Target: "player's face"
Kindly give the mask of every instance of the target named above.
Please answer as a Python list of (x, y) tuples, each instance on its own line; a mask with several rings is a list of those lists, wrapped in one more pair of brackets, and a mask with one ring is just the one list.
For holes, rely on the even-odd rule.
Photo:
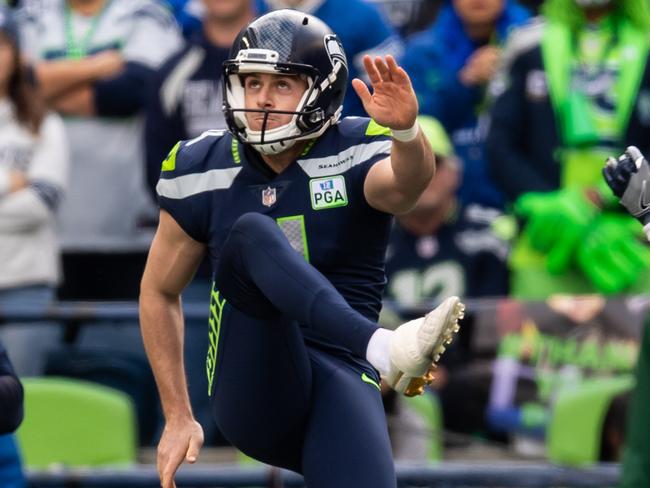
[(498, 18), (503, 10), (504, 6), (504, 0), (453, 0), (453, 6), (463, 23), (471, 25), (482, 25), (494, 23)]
[(2, 34), (0, 34), (0, 86), (6, 87), (13, 73), (15, 68), (14, 49), (10, 41)]
[[(281, 111), (295, 111), (308, 86), (306, 81), (299, 76), (269, 74), (265, 73), (255, 73), (246, 75), (244, 79), (245, 105), (246, 109), (261, 109)], [(277, 128), (290, 122), (294, 115), (288, 114), (277, 114), (271, 113), (267, 120), (266, 130)], [(265, 113), (246, 113), (247, 122), (250, 128), (255, 131), (262, 130)]]

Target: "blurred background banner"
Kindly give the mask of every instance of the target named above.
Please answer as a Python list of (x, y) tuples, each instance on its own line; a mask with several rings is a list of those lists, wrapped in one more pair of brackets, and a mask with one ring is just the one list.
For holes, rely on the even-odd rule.
[(643, 321), (643, 300), (627, 298), (605, 298), (594, 295), (581, 297), (557, 296), (542, 302), (522, 302), (506, 300), (483, 301), (480, 314), (476, 314), (471, 343), (472, 355), (476, 358), (494, 357), (493, 372), (487, 415), (489, 424), (496, 430), (508, 432), (523, 432), (543, 438), (551, 415), (551, 410), (562, 390), (576, 388), (588, 378), (608, 378), (632, 374), (637, 360)]

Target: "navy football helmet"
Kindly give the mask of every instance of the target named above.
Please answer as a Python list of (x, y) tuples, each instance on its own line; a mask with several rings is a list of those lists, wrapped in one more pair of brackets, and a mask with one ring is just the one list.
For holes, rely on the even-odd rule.
[[(242, 30), (234, 42), (230, 57), (223, 65), (223, 108), (228, 127), (234, 136), (243, 143), (251, 145), (262, 154), (276, 154), (289, 148), (298, 140), (316, 138), (339, 119), (348, 79), (348, 71), (346, 57), (339, 39), (325, 23), (313, 16), (293, 10), (283, 9), (259, 17)], [(243, 75), (247, 73), (289, 74), (303, 76), (309, 85), (294, 111), (290, 112), (245, 107)], [(294, 115), (289, 123), (273, 129), (266, 129), (268, 117), (271, 113)], [(265, 114), (261, 131), (251, 130), (246, 119), (246, 112), (256, 112)]]

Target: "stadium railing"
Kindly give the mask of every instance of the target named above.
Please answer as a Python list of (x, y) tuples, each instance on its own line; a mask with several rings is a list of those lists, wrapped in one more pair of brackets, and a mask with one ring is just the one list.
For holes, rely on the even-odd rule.
[[(615, 464), (603, 464), (585, 468), (569, 468), (546, 464), (532, 463), (518, 464), (513, 463), (487, 464), (440, 463), (431, 465), (417, 465), (397, 464), (398, 487), (402, 488), (411, 487), (493, 487), (514, 488), (571, 487), (580, 488), (585, 487), (600, 488), (617, 486), (620, 468)], [(294, 473), (265, 467), (249, 467), (216, 465), (199, 465), (180, 468), (175, 481), (179, 488), (188, 487), (202, 488), (213, 487), (251, 487), (296, 488), (305, 486), (302, 477)], [(105, 469), (83, 470), (32, 471), (28, 473), (29, 482), (40, 488), (51, 488), (68, 486), (138, 488), (160, 487), (160, 483), (155, 466), (140, 466), (126, 470), (109, 470)]]

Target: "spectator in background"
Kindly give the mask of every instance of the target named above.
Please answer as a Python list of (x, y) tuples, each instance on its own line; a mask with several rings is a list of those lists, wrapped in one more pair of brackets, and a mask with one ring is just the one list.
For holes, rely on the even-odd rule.
[(202, 29), (195, 32), (184, 48), (169, 59), (156, 74), (146, 116), (145, 139), (148, 184), (152, 195), (156, 196), (155, 187), (158, 181), (162, 162), (175, 144), (180, 141), (196, 137), (206, 130), (226, 128), (222, 107), (221, 71), (223, 62), (227, 59), (232, 43), (239, 32), (254, 16), (251, 0), (201, 0), (205, 12), (203, 16)]
[[(55, 114), (47, 113), (32, 84), (28, 82), (20, 51), (17, 25), (12, 13), (4, 7), (0, 7), (0, 306), (23, 304), (44, 309), (52, 300), (60, 276), (59, 247), (55, 231), (55, 214), (67, 184), (68, 162), (68, 149), (63, 123)], [(60, 330), (52, 325), (19, 323), (0, 327), (0, 336), (10, 348), (14, 363), (20, 375), (41, 374), (44, 353), (59, 341)]]
[(284, 8), (292, 8), (313, 15), (326, 23), (340, 39), (345, 49), (348, 62), (349, 78), (347, 90), (343, 105), (343, 116), (367, 116), (359, 98), (355, 93), (350, 84), (355, 77), (361, 77), (367, 82), (363, 65), (363, 56), (369, 54), (372, 58), (389, 54), (397, 57), (402, 51), (402, 41), (386, 18), (377, 6), (363, 0), (254, 0), (257, 12), (261, 15), (269, 11)]
[(523, 229), (511, 255), (511, 286), (514, 296), (539, 300), (553, 293), (615, 293), (648, 292), (650, 284), (650, 252), (636, 239), (640, 230), (629, 217), (620, 214), (620, 208), (600, 176), (601, 164), (614, 149), (634, 143), (648, 149), (650, 125), (650, 70), (648, 66), (648, 30), (650, 26), (650, 13), (647, 0), (547, 0), (542, 9), (546, 21), (523, 29), (514, 36), (508, 49), (503, 76), (495, 80), (494, 93), (498, 96), (492, 111), (492, 121), (487, 143), (490, 165), (496, 182), (523, 221)]
[[(20, 459), (14, 438), (10, 433), (14, 432), (22, 422), (23, 416), (23, 388), (12, 367), (2, 343), (0, 343), (0, 479), (3, 488), (22, 488), (26, 486), (24, 476), (22, 472)], [(4, 15), (4, 9), (0, 8), (0, 12)]]
[[(192, 139), (209, 129), (225, 129), (226, 125), (222, 109), (222, 65), (229, 57), (231, 47), (237, 33), (253, 19), (253, 8), (251, 0), (201, 0), (204, 12), (201, 30), (195, 31), (186, 46), (167, 61), (156, 74), (146, 116), (145, 133), (145, 146), (149, 189), (156, 199), (155, 187), (160, 176), (162, 162), (175, 144), (182, 140)], [(192, 406), (196, 417), (203, 427), (207, 444), (212, 442), (216, 435), (216, 427), (211, 417), (209, 398), (205, 393), (208, 387), (204, 364), (195, 359), (207, 355), (208, 343), (205, 339), (205, 321), (188, 322), (185, 331), (185, 346), (186, 369)], [(211, 274), (209, 264), (205, 263), (197, 272), (193, 281), (183, 292), (183, 301), (188, 302), (209, 302), (211, 286)]]
[(493, 231), (491, 224), (502, 215), (499, 210), (474, 204), (466, 205), (456, 199), (455, 191), (461, 178), (461, 170), (446, 133), (439, 123), (431, 117), (419, 116), (420, 126), (430, 142), (436, 155), (437, 167), (436, 174), (414, 208), (407, 213), (396, 217), (396, 224), (392, 230), (387, 256), (386, 268), (387, 280), (387, 298), (395, 300), (399, 306), (412, 306), (431, 300), (438, 302), (452, 295), (467, 297), (502, 296), (508, 293), (507, 282), (508, 272), (506, 264), (508, 244)]
[(403, 38), (429, 27), (436, 17), (444, 0), (368, 0), (385, 12), (389, 21)]
[(166, 0), (165, 3), (167, 3), (172, 10), (173, 14), (181, 28), (184, 36), (190, 39), (193, 37), (194, 32), (201, 29), (201, 19), (204, 13), (204, 6), (202, 0)]
[(62, 298), (83, 299), (136, 299), (139, 281), (152, 234), (146, 220), (155, 219), (152, 199), (146, 191), (142, 147), (142, 111), (148, 85), (161, 63), (180, 47), (181, 38), (173, 18), (163, 6), (152, 0), (54, 0), (46, 2), (26, 2), (22, 10), (22, 34), (33, 64), (36, 79), (50, 105), (63, 114), (71, 149), (71, 179), (69, 196), (62, 208), (65, 286), (61, 292)]
[(484, 145), (486, 130), (483, 114), (485, 105), (486, 86), (492, 78), (499, 64), (501, 48), (512, 28), (525, 24), (530, 14), (513, 0), (448, 0), (444, 5), (433, 25), (428, 29), (413, 36), (407, 41), (401, 61), (406, 71), (410, 72), (423, 115), (431, 115), (439, 120), (451, 136), (458, 157), (463, 161), (464, 177), (458, 192), (460, 199), (466, 203), (476, 203), (499, 208), (503, 206), (503, 198), (489, 177), (484, 155)]

